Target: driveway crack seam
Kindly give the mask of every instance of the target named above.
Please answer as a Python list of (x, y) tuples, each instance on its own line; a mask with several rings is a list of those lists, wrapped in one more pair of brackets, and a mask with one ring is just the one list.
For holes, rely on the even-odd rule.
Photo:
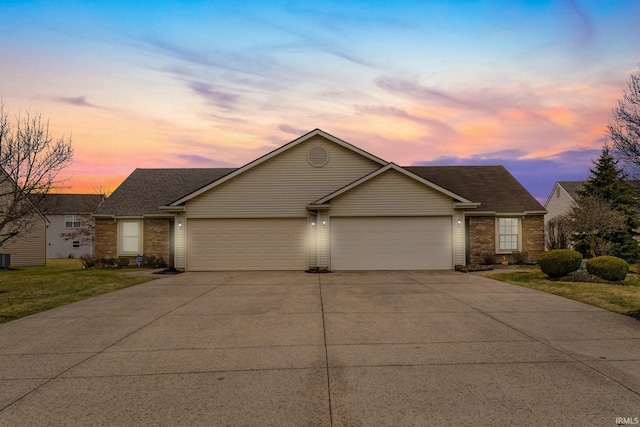
[(559, 348), (554, 347), (549, 343), (536, 338), (517, 328), (504, 322), (488, 313), (481, 310), (452, 295), (446, 293), (438, 289), (436, 289), (418, 281), (415, 279), (411, 279), (415, 282), (436, 292), (446, 295), (451, 298), (494, 320), (499, 323), (513, 330), (518, 332), (532, 340), (541, 344), (551, 349), (559, 352), (570, 358), (581, 365), (601, 375), (637, 395), (640, 396), (640, 392), (628, 386), (612, 377), (606, 373), (590, 365), (586, 362), (581, 360), (569, 353)]
[(112, 347), (137, 332), (164, 317), (170, 314), (197, 299), (215, 290), (220, 285), (215, 285), (214, 287), (199, 295), (163, 314), (139, 327), (112, 343), (102, 349), (92, 353), (91, 355), (57, 374), (13, 401), (9, 403), (0, 409), (1, 412), (17, 403), (46, 385), (57, 379), (62, 375), (80, 365), (88, 361)]
[(328, 398), (329, 412), (330, 422), (330, 426), (333, 426), (332, 402), (331, 393), (331, 389), (330, 370), (328, 354), (326, 327), (324, 306), (322, 290), (322, 283), (320, 275), (318, 278), (318, 283), (320, 296), (320, 300), (322, 316), (323, 335), (325, 354), (326, 374), (327, 382)]

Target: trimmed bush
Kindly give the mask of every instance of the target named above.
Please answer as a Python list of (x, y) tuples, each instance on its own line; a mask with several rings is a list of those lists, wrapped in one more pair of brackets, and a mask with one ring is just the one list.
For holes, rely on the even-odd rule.
[(492, 265), (496, 264), (496, 256), (494, 253), (490, 252), (483, 252), (480, 254), (481, 258), (481, 264), (484, 265)]
[(579, 269), (582, 259), (582, 255), (577, 251), (566, 249), (557, 249), (542, 253), (538, 258), (538, 262), (543, 273), (552, 278), (557, 277), (561, 277)]
[(600, 256), (587, 260), (586, 267), (588, 272), (600, 278), (611, 281), (623, 281), (628, 273), (629, 267), (628, 263), (622, 259), (612, 256)]
[(117, 263), (118, 267), (127, 267), (130, 263), (130, 259), (126, 257), (120, 257), (119, 259), (118, 257)]

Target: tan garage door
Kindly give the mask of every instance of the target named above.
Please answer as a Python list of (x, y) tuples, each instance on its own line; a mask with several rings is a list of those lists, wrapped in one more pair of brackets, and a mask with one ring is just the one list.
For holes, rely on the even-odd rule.
[(405, 269), (451, 269), (453, 264), (452, 257), (452, 217), (431, 217), (383, 218), (377, 217), (341, 218), (331, 218), (331, 270), (382, 270)]
[(293, 219), (189, 219), (187, 225), (187, 270), (194, 271), (247, 270), (303, 270), (307, 269), (308, 251), (307, 238), (308, 234), (306, 217)]

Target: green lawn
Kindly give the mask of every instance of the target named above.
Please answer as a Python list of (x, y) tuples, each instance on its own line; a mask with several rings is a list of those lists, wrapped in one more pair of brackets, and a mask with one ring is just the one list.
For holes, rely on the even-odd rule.
[(529, 271), (519, 272), (492, 272), (483, 275), (494, 279), (513, 284), (543, 291), (575, 300), (615, 312), (624, 314), (635, 311), (640, 310), (640, 280), (633, 274), (629, 274), (622, 285), (594, 283), (552, 281), (547, 279), (545, 274), (537, 268)]
[(4, 323), (60, 306), (149, 281), (154, 279), (147, 275), (130, 274), (135, 270), (108, 269), (83, 269), (80, 261), (76, 259), (53, 259), (47, 261), (47, 265), (43, 267), (26, 267), (13, 270), (0, 270), (0, 323)]

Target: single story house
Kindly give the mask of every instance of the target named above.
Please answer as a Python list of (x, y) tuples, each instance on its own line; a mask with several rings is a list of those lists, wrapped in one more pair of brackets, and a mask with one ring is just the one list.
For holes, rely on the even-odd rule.
[[(85, 255), (92, 256), (94, 251), (94, 233), (91, 214), (100, 204), (104, 199), (104, 195), (94, 194), (43, 194), (38, 206), (49, 222), (46, 232), (46, 258), (75, 258)], [(68, 239), (65, 235), (74, 237)]]
[(145, 255), (161, 256), (177, 269), (187, 271), (235, 270), (375, 270), (398, 269), (451, 269), (455, 266), (480, 262), (483, 252), (509, 257), (514, 251), (526, 252), (531, 262), (544, 250), (544, 209), (503, 166), (400, 167), (320, 130), (316, 129), (238, 169), (136, 169), (93, 214), (96, 221), (95, 254), (99, 257), (135, 257)]
[(545, 208), (547, 210), (547, 214), (545, 214), (545, 224), (554, 217), (568, 213), (575, 204), (577, 199), (577, 194), (583, 187), (585, 181), (557, 181), (546, 201)]

